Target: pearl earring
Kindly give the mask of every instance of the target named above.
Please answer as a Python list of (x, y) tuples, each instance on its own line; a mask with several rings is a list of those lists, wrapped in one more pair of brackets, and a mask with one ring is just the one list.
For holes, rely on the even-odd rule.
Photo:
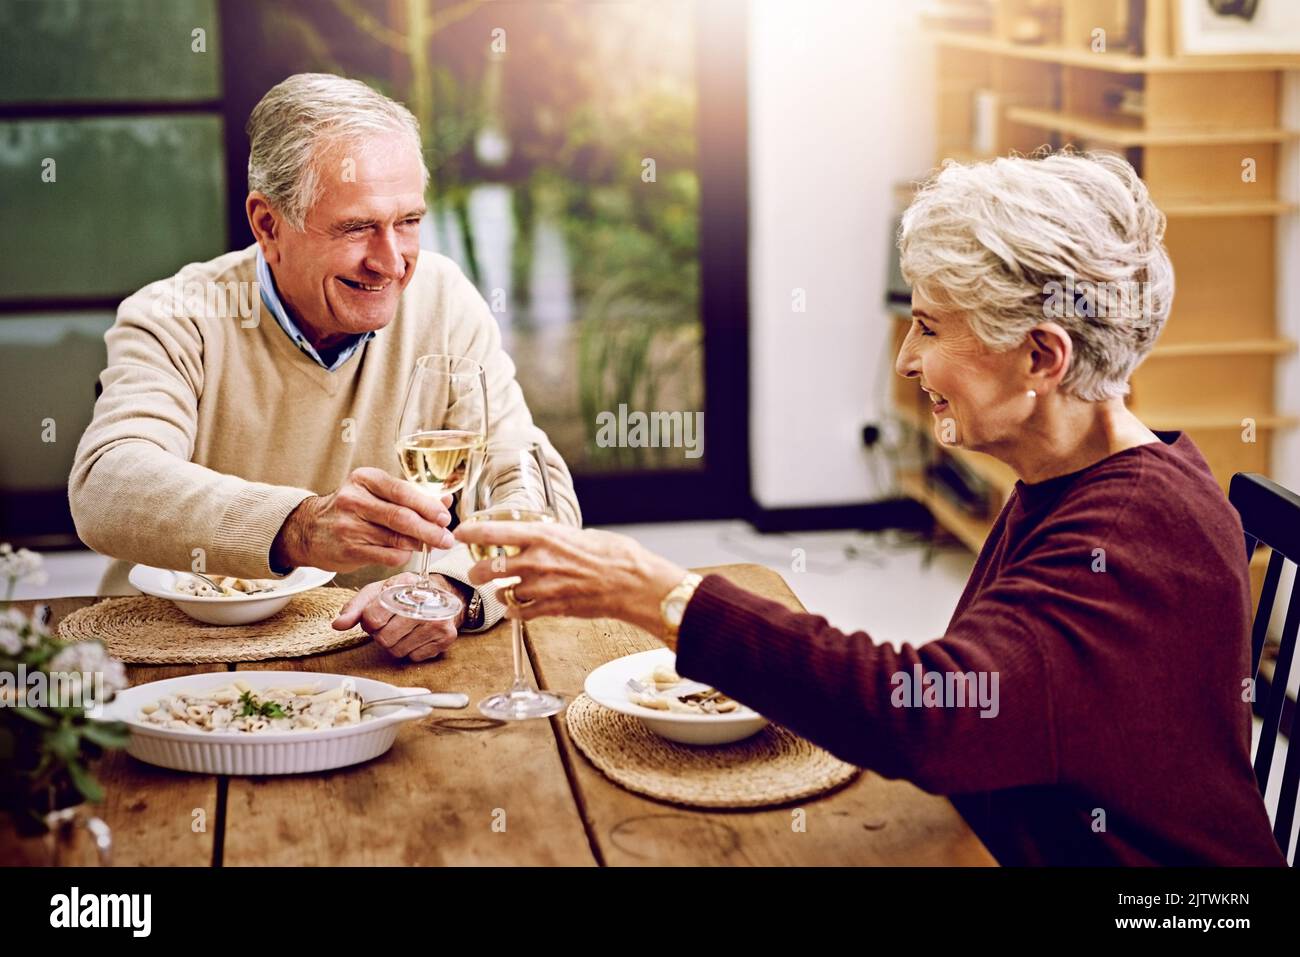
[(1029, 389), (1026, 394), (1030, 398), (1036, 398), (1037, 394), (1035, 390)]

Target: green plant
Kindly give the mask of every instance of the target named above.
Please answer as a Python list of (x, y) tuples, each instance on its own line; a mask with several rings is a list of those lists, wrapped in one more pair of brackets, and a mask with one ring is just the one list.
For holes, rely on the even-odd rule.
[(584, 308), (578, 326), (578, 374), (580, 415), (593, 429), (588, 431), (588, 454), (594, 463), (619, 467), (660, 465), (679, 456), (680, 452), (644, 447), (599, 447), (595, 442), (594, 423), (599, 412), (614, 412), (620, 404), (643, 411), (667, 408), (663, 398), (675, 376), (682, 383), (686, 409), (698, 408), (699, 398), (691, 387), (700, 379), (695, 364), (700, 358), (699, 326), (695, 323), (683, 323), (674, 306), (645, 297), (637, 281), (626, 274), (609, 279), (594, 289)]
[(26, 549), (14, 550), (5, 542), (0, 545), (0, 577), (6, 580), (4, 607), (0, 612), (0, 807), (11, 816), (20, 834), (38, 834), (47, 830), (46, 817), (52, 811), (103, 798), (103, 790), (90, 767), (107, 750), (123, 747), (129, 738), (126, 724), (98, 720), (90, 715), (127, 684), (122, 663), (108, 656), (100, 642), (64, 642), (52, 635), (39, 618), (30, 618), (11, 605), (14, 588), (19, 581), (43, 581), (40, 557)]

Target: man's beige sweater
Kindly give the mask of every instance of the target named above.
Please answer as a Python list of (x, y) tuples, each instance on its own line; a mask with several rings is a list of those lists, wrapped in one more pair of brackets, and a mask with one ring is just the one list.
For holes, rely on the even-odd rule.
[[(120, 591), (129, 562), (189, 570), (200, 556), (208, 572), (245, 577), (275, 577), (269, 565), (270, 546), (286, 517), (306, 496), (333, 492), (355, 467), (376, 466), (400, 477), (394, 442), (405, 387), (418, 356), (430, 353), (460, 354), (476, 360), (486, 368), (490, 435), (507, 434), (540, 442), (546, 451), (562, 523), (581, 525), (580, 512), (565, 463), (533, 422), (494, 319), (480, 293), (449, 258), (424, 250), (393, 321), (336, 371), (327, 371), (298, 349), (263, 306), (256, 286), (255, 245), (206, 262), (187, 265), (175, 277), (148, 285), (121, 303), (114, 326), (106, 334), (108, 361), (93, 419), (80, 441), (69, 483), (69, 500), (79, 536), (92, 549), (118, 559), (100, 587), (103, 592)], [(472, 561), (464, 546), (430, 556), (433, 570), (462, 581)], [(372, 566), (339, 577), (338, 583), (355, 586), (393, 574), (393, 569)], [(486, 628), (500, 618), (501, 606), (485, 588)]]

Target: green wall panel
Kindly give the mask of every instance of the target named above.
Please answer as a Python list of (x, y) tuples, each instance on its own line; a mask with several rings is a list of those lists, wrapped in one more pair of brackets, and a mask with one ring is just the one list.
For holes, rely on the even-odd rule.
[[(168, 276), (186, 262), (208, 259), (226, 250), (225, 194), (221, 119), (214, 115), (170, 115), (1, 122), (0, 136), (0, 298), (17, 299), (122, 296), (151, 281)], [(52, 159), (54, 182), (42, 181)]]
[[(26, 103), (214, 100), (220, 96), (220, 55), (215, 0), (0, 0), (0, 36), (4, 45), (0, 63), (0, 103)], [(195, 51), (195, 29), (203, 30), (204, 53)]]
[[(9, 315), (0, 318), (0, 410), (0, 488), (18, 490), (55, 489), (66, 486), (77, 444), (93, 413), (95, 384), (107, 361), (103, 335), (115, 320), (112, 313), (83, 312)], [(46, 419), (54, 420), (54, 442), (44, 442), (42, 434)]]

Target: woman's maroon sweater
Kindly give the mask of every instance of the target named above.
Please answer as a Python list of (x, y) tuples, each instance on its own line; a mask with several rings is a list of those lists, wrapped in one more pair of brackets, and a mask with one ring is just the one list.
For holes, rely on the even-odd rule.
[(897, 651), (862, 632), (844, 634), (816, 615), (797, 613), (740, 589), (719, 576), (706, 576), (687, 608), (679, 635), (678, 668), (682, 674), (711, 684), (850, 762), (947, 796), (1001, 864), (1283, 865), (1251, 767), (1249, 577), (1240, 522), (1192, 441), (1181, 433), (1158, 433), (1161, 441), (1125, 450), (1076, 473), (1017, 487), (993, 526), (943, 638)]

